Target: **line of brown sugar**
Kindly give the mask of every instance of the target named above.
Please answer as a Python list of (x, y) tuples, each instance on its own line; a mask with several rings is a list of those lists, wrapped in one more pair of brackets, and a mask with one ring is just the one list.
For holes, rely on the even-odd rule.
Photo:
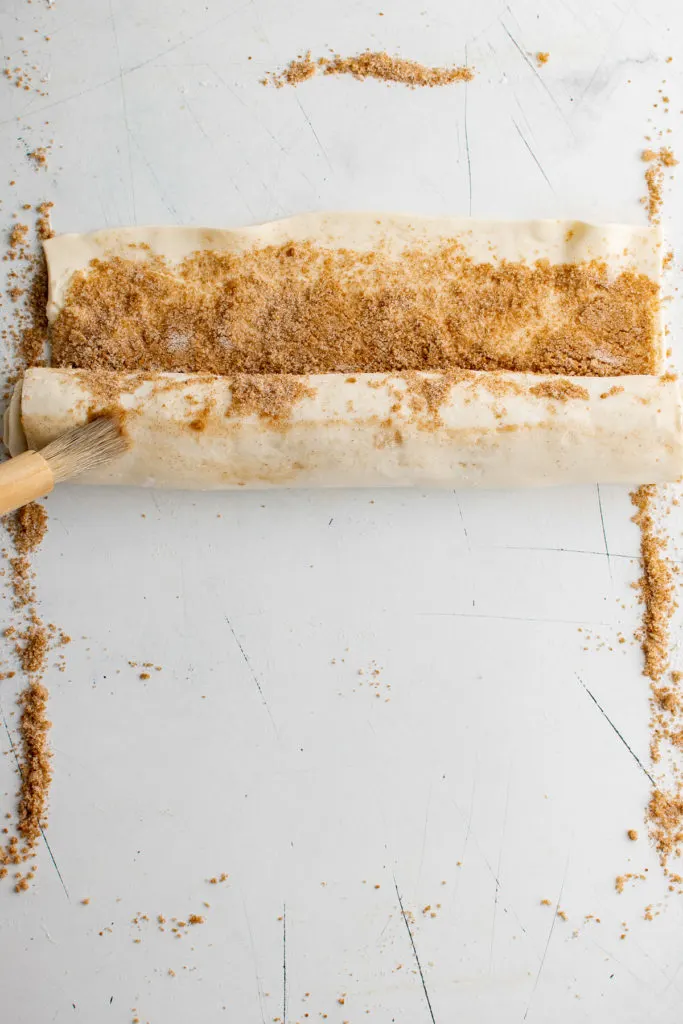
[(140, 261), (118, 257), (92, 261), (87, 270), (75, 273), (52, 331), (52, 365), (123, 371), (148, 370), (229, 374), (489, 370), (600, 376), (657, 372), (659, 359), (659, 290), (655, 281), (630, 269), (613, 275), (605, 263), (597, 260), (580, 263), (473, 262), (455, 239), (435, 249), (409, 248), (396, 257), (380, 250), (361, 252), (304, 242), (254, 248), (243, 253), (197, 252), (175, 267), (156, 255)]

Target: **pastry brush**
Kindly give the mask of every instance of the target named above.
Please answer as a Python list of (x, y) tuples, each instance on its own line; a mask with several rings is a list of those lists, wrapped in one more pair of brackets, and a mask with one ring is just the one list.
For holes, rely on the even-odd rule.
[(98, 417), (85, 425), (68, 430), (39, 451), (29, 450), (0, 464), (0, 515), (7, 513), (51, 492), (56, 484), (106, 464), (124, 453), (129, 446), (117, 421), (108, 417)]

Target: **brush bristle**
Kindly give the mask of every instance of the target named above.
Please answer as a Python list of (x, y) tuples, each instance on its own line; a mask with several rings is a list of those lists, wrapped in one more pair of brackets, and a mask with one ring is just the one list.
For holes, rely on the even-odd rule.
[(123, 454), (129, 446), (128, 442), (122, 435), (120, 427), (112, 418), (100, 417), (83, 426), (70, 429), (41, 450), (40, 454), (49, 464), (56, 482), (60, 482), (101, 466)]

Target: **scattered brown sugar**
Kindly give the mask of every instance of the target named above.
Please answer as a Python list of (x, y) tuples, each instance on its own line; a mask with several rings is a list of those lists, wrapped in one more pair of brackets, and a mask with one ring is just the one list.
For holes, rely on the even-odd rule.
[(46, 201), (40, 204), (37, 208), (38, 217), (36, 224), (36, 228), (39, 239), (43, 241), (54, 237), (54, 232), (51, 225), (51, 211), (55, 204)]
[[(45, 536), (48, 515), (42, 505), (33, 503), (4, 519), (12, 549), (3, 551), (8, 569), (7, 576), (14, 620), (3, 633), (28, 682), (17, 699), (20, 708), (19, 741), (15, 747), (20, 782), (16, 832), (0, 850), (0, 864), (21, 864), (35, 856), (35, 846), (47, 821), (47, 804), (51, 773), (47, 735), (50, 725), (46, 715), (47, 691), (41, 682), (50, 643), (67, 643), (67, 638), (51, 625), (45, 626), (37, 614), (33, 571), (30, 557)], [(18, 221), (11, 231), (4, 259), (8, 264), (6, 293), (12, 302), (12, 314), (1, 334), (13, 356), (14, 367), (7, 379), (11, 385), (24, 367), (43, 363), (47, 336), (46, 302), (47, 278), (42, 250), (38, 249), (27, 224)], [(36, 874), (34, 868), (17, 879), (15, 891), (25, 891)], [(40, 237), (46, 229), (41, 230), (40, 219), (48, 216), (49, 203), (37, 208), (36, 234)]]
[(545, 898), (540, 901), (541, 906), (550, 906), (552, 905), (550, 900), (546, 898)]
[[(31, 238), (29, 226), (19, 222), (14, 225), (10, 234), (8, 247), (3, 259), (12, 265), (7, 272), (6, 294), (15, 305), (12, 317), (2, 331), (2, 336), (13, 354), (14, 368), (8, 379), (11, 385), (24, 367), (44, 364), (47, 341), (47, 319), (46, 315), (47, 277), (42, 248), (36, 248)], [(37, 212), (36, 235), (41, 239), (44, 228), (46, 211), (38, 207)]]
[(188, 918), (188, 925), (197, 925), (205, 923), (205, 919), (202, 915), (191, 913)]
[(262, 81), (263, 85), (273, 84), (277, 89), (287, 85), (296, 86), (314, 76), (320, 71), (325, 75), (349, 75), (359, 80), (370, 78), (382, 81), (402, 84), (412, 87), (438, 87), (460, 82), (469, 82), (475, 77), (472, 68), (462, 66), (440, 67), (431, 67), (412, 60), (390, 55), (385, 52), (367, 50), (355, 56), (345, 58), (337, 54), (330, 58), (321, 57), (313, 61), (310, 50), (289, 63), (281, 73), (267, 75)]
[(549, 62), (550, 56), (550, 52), (539, 51), (536, 55), (536, 59), (538, 66), (543, 66)]
[(629, 840), (634, 841), (638, 841), (638, 831), (634, 829), (628, 829), (627, 834)]
[(44, 670), (49, 643), (47, 630), (35, 615), (29, 626), (22, 632), (18, 634), (22, 643), (17, 645), (17, 651), (22, 669), (26, 674), (33, 675), (40, 673)]
[(38, 147), (27, 155), (35, 163), (37, 167), (42, 167), (47, 168), (48, 151), (49, 153), (48, 147)]
[(666, 866), (669, 856), (678, 852), (683, 842), (683, 794), (677, 791), (669, 792), (656, 787), (652, 792), (648, 808), (648, 819), (650, 827), (650, 835), (654, 842), (662, 864)]
[(633, 518), (641, 533), (640, 547), (642, 575), (635, 585), (639, 593), (639, 597), (644, 606), (642, 631), (640, 637), (645, 660), (644, 674), (654, 681), (658, 681), (668, 666), (669, 658), (669, 624), (674, 611), (677, 606), (674, 595), (673, 568), (665, 553), (666, 543), (665, 538), (657, 528), (654, 519), (656, 492), (654, 485), (643, 485), (631, 494), (631, 500), (637, 511)]
[[(46, 89), (39, 87), (46, 84), (48, 80), (46, 75), (41, 72), (37, 64), (28, 64), (28, 50), (22, 49), (23, 63), (12, 66), (10, 56), (4, 57), (5, 63), (2, 73), (9, 83), (16, 88), (26, 92), (32, 92), (41, 97), (47, 97), (48, 93)], [(50, 36), (45, 36), (45, 41), (49, 40)], [(35, 77), (39, 76), (36, 84)]]
[(48, 518), (44, 507), (36, 502), (31, 502), (5, 518), (5, 525), (13, 540), (16, 551), (21, 555), (25, 555), (35, 550), (41, 543), (47, 530)]
[(408, 248), (396, 257), (380, 250), (365, 252), (321, 247), (309, 242), (254, 248), (241, 254), (205, 251), (193, 254), (175, 268), (156, 255), (141, 262), (119, 258), (92, 261), (87, 270), (75, 273), (52, 331), (52, 365), (93, 370), (202, 372), (212, 374), (293, 374), (465, 369), (596, 376), (655, 373), (659, 367), (659, 291), (656, 281), (629, 269), (612, 276), (603, 261), (554, 265), (546, 261), (474, 263), (455, 239), (435, 249)]
[(32, 845), (38, 839), (47, 819), (47, 801), (52, 774), (50, 766), (51, 755), (48, 744), (47, 735), (51, 725), (46, 713), (47, 709), (48, 691), (41, 683), (32, 681), (20, 696), (19, 703), (22, 709), (19, 729), (21, 740), (22, 753), (20, 765), (21, 779), (21, 789), (18, 813), (18, 832), (25, 842)]
[(647, 189), (647, 196), (643, 198), (642, 202), (646, 206), (649, 222), (653, 224), (659, 223), (663, 199), (662, 190), (664, 175), (660, 165), (656, 164), (647, 169), (645, 173), (645, 178)]
[(558, 401), (565, 402), (573, 399), (588, 401), (590, 396), (586, 388), (566, 379), (559, 378), (551, 381), (544, 381), (530, 388), (530, 393), (538, 397), (542, 397)]
[(309, 79), (315, 75), (317, 71), (317, 64), (312, 60), (310, 51), (304, 54), (291, 61), (279, 75), (269, 75), (263, 80), (263, 84), (267, 84), (272, 83), (277, 88), (281, 88), (285, 85), (295, 86)]
[(641, 201), (646, 207), (649, 221), (654, 224), (659, 223), (663, 198), (664, 168), (672, 168), (679, 164), (670, 147), (662, 147), (658, 150), (646, 149), (641, 154), (642, 160), (649, 164), (645, 174), (647, 189), (647, 194)]
[(600, 399), (606, 399), (615, 396), (624, 392), (624, 387), (615, 385), (611, 387), (600, 395)]

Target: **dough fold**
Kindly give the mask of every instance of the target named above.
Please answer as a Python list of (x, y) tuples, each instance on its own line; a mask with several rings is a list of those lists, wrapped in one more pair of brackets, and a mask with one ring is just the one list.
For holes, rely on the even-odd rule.
[(188, 489), (399, 486), (436, 487), (519, 487), (598, 482), (653, 483), (677, 480), (683, 471), (682, 410), (678, 382), (671, 377), (565, 378), (509, 373), (320, 375), (286, 379), (290, 403), (280, 415), (270, 415), (272, 404), (260, 391), (250, 406), (250, 379), (178, 374), (90, 374), (86, 371), (37, 368), (26, 372), (18, 399), (11, 404), (5, 425), (5, 441), (16, 455), (24, 444), (38, 449), (64, 431), (103, 411), (118, 410), (131, 442), (131, 450), (113, 464), (80, 478), (81, 483), (133, 485)]

